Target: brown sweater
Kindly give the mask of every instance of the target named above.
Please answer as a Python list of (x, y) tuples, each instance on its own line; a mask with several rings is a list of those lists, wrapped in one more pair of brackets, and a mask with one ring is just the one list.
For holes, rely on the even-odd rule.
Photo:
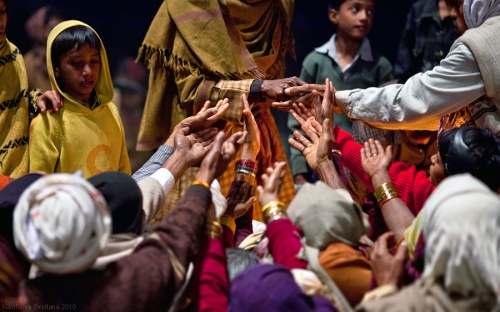
[(166, 311), (171, 304), (176, 292), (182, 285), (189, 262), (193, 260), (196, 247), (201, 236), (207, 209), (211, 201), (211, 193), (206, 187), (195, 185), (190, 187), (178, 204), (134, 251), (131, 255), (109, 265), (103, 271), (89, 270), (82, 273), (66, 275), (45, 275), (28, 282), (27, 289), (28, 299), (32, 309), (37, 304), (37, 310), (69, 309), (80, 311)]

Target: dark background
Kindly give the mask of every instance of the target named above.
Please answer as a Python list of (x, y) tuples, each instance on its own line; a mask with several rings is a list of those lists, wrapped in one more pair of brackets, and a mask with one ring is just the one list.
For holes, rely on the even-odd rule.
[[(31, 43), (27, 37), (24, 27), (24, 23), (33, 12), (40, 7), (48, 4), (56, 6), (64, 11), (66, 19), (75, 19), (83, 21), (93, 27), (98, 33), (104, 42), (112, 75), (120, 59), (126, 56), (136, 57), (139, 48), (151, 22), (162, 0), (146, 0), (140, 1), (118, 0), (8, 0), (9, 1), (7, 34), (8, 38), (24, 52), (28, 51)], [(296, 60), (288, 57), (286, 76), (299, 76), (302, 61), (310, 51), (326, 42), (333, 33), (334, 29), (327, 16), (327, 0), (296, 0), (294, 15), (292, 21), (292, 29), (295, 39)], [(376, 4), (376, 11), (374, 24), (369, 37), (372, 46), (394, 63), (400, 38), (405, 22), (407, 12), (414, 0), (378, 0)], [(286, 126), (287, 114), (274, 110), (274, 114), (284, 146), (289, 146), (286, 141), (289, 134)], [(176, 0), (180, 3), (185, 0)]]
[[(90, 25), (98, 32), (105, 44), (112, 72), (121, 58), (125, 56), (136, 56), (138, 49), (147, 30), (162, 0), (146, 0), (140, 1), (118, 0), (8, 0), (8, 24), (7, 33), (9, 40), (16, 44), (23, 52), (28, 51), (31, 43), (26, 36), (24, 24), (27, 19), (35, 10), (44, 5), (50, 4), (58, 7), (64, 11), (67, 19), (78, 19)], [(333, 28), (327, 17), (327, 5), (325, 0), (296, 0), (295, 11), (292, 24), (292, 29), (295, 35), (297, 60), (289, 59), (287, 63), (287, 75), (299, 75), (301, 62), (308, 52), (327, 41), (333, 32)], [(394, 61), (401, 32), (403, 28), (406, 14), (413, 0), (378, 0), (374, 25), (369, 37), (373, 46), (392, 62)], [(184, 0), (178, 0), (180, 4)]]

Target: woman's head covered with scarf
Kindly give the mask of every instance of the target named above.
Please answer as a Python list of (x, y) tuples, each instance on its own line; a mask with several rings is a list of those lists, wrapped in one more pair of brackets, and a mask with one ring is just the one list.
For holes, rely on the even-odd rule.
[(496, 297), (497, 307), (500, 309), (500, 197), (481, 182), (469, 174), (459, 174), (447, 178), (440, 184), (429, 198), (424, 206), (423, 233), (426, 239), (425, 256), (425, 269), (422, 277), (430, 277), (436, 280), (442, 280), (444, 289), (449, 293), (460, 294), (465, 297)]
[(474, 28), (478, 27), (485, 22), (488, 18), (500, 15), (500, 2), (497, 0), (463, 0), (463, 10), (465, 22), (468, 28)]
[(234, 279), (231, 284), (229, 300), (229, 311), (247, 312), (262, 311), (270, 312), (277, 311), (303, 312), (312, 311), (337, 311), (328, 300), (319, 296), (312, 297), (304, 294), (296, 283), (292, 274), (288, 269), (280, 265), (264, 264), (258, 264), (249, 267)]
[(366, 232), (366, 226), (362, 214), (361, 208), (356, 204), (345, 190), (339, 189), (334, 190), (323, 182), (319, 181), (314, 184), (306, 184), (302, 187), (288, 207), (287, 213), (292, 222), (297, 226), (303, 230), (307, 245), (322, 250), (332, 243), (341, 242), (354, 247), (358, 246), (359, 240)]
[(112, 226), (112, 221), (104, 198), (100, 192), (85, 179), (77, 175), (60, 173), (48, 175), (38, 179), (23, 192), (16, 206), (14, 213), (14, 238), (16, 246), (26, 258), (44, 272), (58, 274), (64, 274), (82, 271), (88, 268), (95, 260), (106, 245)]

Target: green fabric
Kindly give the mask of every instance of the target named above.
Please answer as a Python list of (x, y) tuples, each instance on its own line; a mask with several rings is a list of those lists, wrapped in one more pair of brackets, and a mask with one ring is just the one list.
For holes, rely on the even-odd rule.
[(238, 0), (187, 1), (165, 0), (161, 5), (151, 25), (140, 49), (138, 58), (144, 59), (150, 70), (149, 90), (139, 136), (138, 149), (143, 150), (155, 148), (164, 142), (174, 125), (188, 115), (195, 114), (206, 100), (210, 99), (211, 88), (221, 79), (231, 80), (275, 78), (284, 74), (285, 51), (293, 49), (293, 40), (289, 31), (294, 2), (293, 0), (256, 0), (243, 2)]
[[(56, 114), (40, 114), (32, 121), (30, 129), (30, 139), (32, 143), (29, 150), (30, 158), (30, 172), (41, 172), (46, 173), (63, 172), (72, 173), (78, 170), (82, 170), (83, 177), (87, 178), (106, 171), (121, 171), (131, 175), (130, 163), (127, 150), (124, 131), (117, 107), (111, 101), (113, 94), (113, 87), (104, 45), (101, 40), (101, 68), (98, 80), (94, 89), (100, 105), (92, 110), (85, 105), (61, 90), (55, 78), (50, 53), (47, 53), (47, 63), (49, 76), (53, 89), (61, 93), (64, 99), (64, 107)], [(72, 26), (81, 25), (92, 29), (91, 27), (78, 21), (67, 21), (57, 25), (49, 35), (47, 46), (50, 52), (54, 39), (64, 30)]]
[(14, 178), (18, 178), (24, 175), (28, 172), (28, 136), (29, 114), (28, 104), (29, 102), (28, 81), (23, 58), (18, 48), (6, 39), (0, 45), (0, 123), (1, 127), (0, 136), (0, 173)]

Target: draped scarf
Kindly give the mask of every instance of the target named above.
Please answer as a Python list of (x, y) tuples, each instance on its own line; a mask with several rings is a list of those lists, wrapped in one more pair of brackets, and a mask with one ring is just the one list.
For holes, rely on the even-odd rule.
[[(215, 82), (221, 79), (233, 80), (250, 79), (270, 79), (283, 76), (286, 51), (293, 52), (293, 39), (289, 30), (293, 11), (294, 0), (252, 0), (248, 1), (232, 0), (184, 1), (181, 6), (176, 0), (165, 0), (160, 7), (139, 50), (138, 59), (143, 59), (150, 70), (149, 91), (139, 135), (138, 149), (152, 149), (165, 140), (173, 126), (171, 119), (175, 119), (173, 108), (177, 103), (188, 115), (196, 113), (193, 103), (180, 103), (179, 94), (175, 80), (175, 75), (201, 75)], [(203, 97), (197, 102), (202, 103), (207, 99)], [(201, 92), (197, 89), (195, 97)]]
[(469, 29), (478, 27), (484, 23), (488, 18), (500, 15), (500, 3), (496, 0), (464, 0), (463, 9), (464, 13), (464, 17), (466, 24)]
[(15, 178), (21, 177), (28, 172), (28, 144), (29, 112), (28, 107), (29, 101), (28, 80), (24, 63), (22, 56), (18, 48), (6, 39), (0, 43), (0, 125), (1, 129), (0, 134), (0, 173)]

